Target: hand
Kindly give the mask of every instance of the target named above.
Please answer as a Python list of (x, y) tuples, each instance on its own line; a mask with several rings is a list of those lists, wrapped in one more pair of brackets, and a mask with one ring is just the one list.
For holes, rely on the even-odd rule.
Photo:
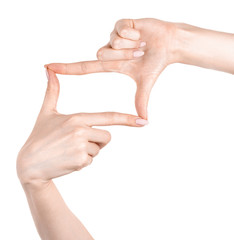
[(154, 19), (145, 19), (129, 20), (121, 20), (116, 23), (114, 31), (111, 34), (110, 42), (99, 50), (97, 54), (99, 61), (91, 61), (67, 64), (57, 63), (52, 63), (45, 66), (57, 73), (75, 75), (99, 72), (117, 72), (125, 74), (134, 79), (137, 85), (137, 88), (135, 100), (136, 109), (139, 116), (144, 119), (147, 119), (147, 108), (150, 92), (157, 78), (168, 64), (175, 62), (175, 37), (176, 27), (173, 23), (165, 22)]
[(150, 92), (156, 80), (160, 74), (166, 67), (168, 65), (175, 62), (175, 37), (176, 29), (175, 24), (154, 19), (139, 19), (135, 20), (131, 19), (125, 19), (117, 22), (113, 31), (110, 37), (110, 42), (99, 50), (97, 54), (98, 59), (102, 61), (114, 61), (118, 60), (122, 61), (119, 71), (120, 72), (128, 75), (134, 79), (137, 85), (137, 90), (135, 100), (136, 109), (139, 116), (143, 118), (147, 119), (147, 108)]
[(151, 90), (156, 80), (160, 74), (169, 64), (176, 63), (180, 63), (193, 65), (205, 68), (209, 68), (234, 74), (234, 34), (212, 31), (181, 23), (174, 23), (162, 21), (155, 19), (124, 19), (117, 22), (113, 31), (111, 34), (109, 43), (98, 51), (97, 56), (99, 60), (116, 62), (117, 60), (122, 61), (122, 65), (118, 63), (119, 67), (118, 71), (128, 75), (136, 81), (137, 87), (135, 102), (137, 112), (140, 117), (147, 118), (147, 106)]
[(20, 179), (23, 184), (32, 183), (48, 183), (51, 179), (59, 177), (81, 169), (91, 163), (94, 157), (98, 154), (100, 149), (104, 147), (110, 140), (111, 136), (108, 131), (92, 128), (92, 126), (117, 125), (124, 125), (138, 127), (143, 125), (136, 124), (139, 118), (136, 116), (118, 113), (81, 113), (69, 115), (64, 115), (57, 112), (56, 109), (59, 93), (59, 82), (54, 72), (48, 69), (48, 85), (43, 104), (34, 128), (30, 136), (21, 150), (18, 156), (17, 163), (17, 172)]

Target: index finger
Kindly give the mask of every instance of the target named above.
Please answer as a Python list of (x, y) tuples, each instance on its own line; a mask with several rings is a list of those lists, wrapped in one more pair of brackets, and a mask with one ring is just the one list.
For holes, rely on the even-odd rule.
[(67, 75), (81, 75), (93, 73), (104, 72), (118, 72), (120, 68), (121, 64), (121, 61), (109, 61), (105, 62), (96, 60), (98, 61), (88, 61), (72, 63), (53, 63), (45, 65), (45, 66), (55, 72), (55, 73)]
[(82, 120), (86, 125), (91, 126), (103, 126), (120, 125), (136, 127), (141, 127), (148, 124), (148, 121), (137, 116), (133, 115), (115, 112), (104, 112), (100, 113), (82, 113), (78, 114), (82, 119)]

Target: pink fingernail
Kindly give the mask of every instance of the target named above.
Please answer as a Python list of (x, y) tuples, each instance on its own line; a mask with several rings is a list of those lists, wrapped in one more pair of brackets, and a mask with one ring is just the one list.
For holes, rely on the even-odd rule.
[(142, 51), (135, 51), (133, 54), (134, 57), (140, 57), (144, 55), (144, 52)]
[(141, 42), (140, 45), (140, 47), (142, 47), (146, 46), (146, 42)]
[(139, 118), (137, 119), (136, 120), (136, 124), (144, 126), (148, 124), (148, 121), (144, 119)]
[(47, 78), (49, 81), (49, 76), (47, 68), (45, 68)]

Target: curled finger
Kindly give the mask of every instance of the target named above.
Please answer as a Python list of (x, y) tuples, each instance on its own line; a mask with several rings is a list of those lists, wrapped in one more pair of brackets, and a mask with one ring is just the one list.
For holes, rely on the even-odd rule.
[(97, 54), (97, 58), (102, 61), (106, 61), (123, 60), (129, 60), (139, 58), (143, 56), (144, 55), (144, 51), (137, 49), (130, 49), (116, 50), (109, 47), (104, 47), (100, 49), (99, 50)]
[(146, 44), (145, 42), (138, 40), (135, 41), (133, 40), (126, 39), (121, 37), (117, 34), (115, 32), (111, 35), (110, 42), (110, 46), (114, 49), (128, 49), (144, 47)]
[(97, 154), (98, 156), (98, 154), (100, 150), (100, 146), (98, 144), (91, 142), (89, 142), (87, 147), (88, 149), (87, 150), (88, 154), (92, 157), (95, 157)]

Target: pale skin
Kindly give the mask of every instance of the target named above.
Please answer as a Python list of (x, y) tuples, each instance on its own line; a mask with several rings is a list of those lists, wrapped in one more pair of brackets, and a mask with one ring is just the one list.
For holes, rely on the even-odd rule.
[[(110, 141), (110, 134), (103, 130), (92, 128), (96, 126), (117, 124), (138, 127), (147, 124), (147, 107), (151, 90), (161, 72), (169, 65), (173, 63), (183, 63), (221, 71), (234, 74), (234, 35), (230, 34), (203, 29), (186, 24), (166, 22), (155, 19), (125, 19), (117, 22), (111, 35), (110, 42), (98, 51), (97, 56), (100, 60), (67, 64), (59, 63), (46, 64), (49, 74), (48, 87), (43, 105), (32, 133), (20, 152), (17, 161), (17, 172), (27, 197), (33, 218), (41, 238), (51, 240), (93, 239), (82, 224), (67, 207), (55, 186), (52, 179), (81, 169), (90, 164), (99, 151)], [(137, 112), (139, 117), (131, 115), (116, 113), (101, 113), (89, 114), (85, 113), (68, 115), (64, 115), (57, 112), (56, 107), (59, 91), (59, 81), (54, 73), (76, 75), (99, 72), (113, 72), (127, 74), (135, 80), (137, 87), (135, 102)]]
[(55, 63), (46, 65), (57, 73), (74, 75), (80, 73), (80, 67), (85, 72), (90, 70), (94, 73), (95, 65), (98, 72), (117, 72), (125, 74), (133, 78), (137, 86), (135, 101), (136, 110), (139, 116), (144, 119), (148, 119), (147, 107), (151, 91), (157, 79), (162, 71), (169, 65), (175, 63), (182, 63), (221, 71), (234, 74), (234, 34), (219, 32), (200, 28), (182, 23), (177, 23), (167, 22), (155, 19), (124, 19), (118, 21), (115, 25), (114, 29), (110, 36), (110, 40), (108, 44), (101, 48), (97, 53), (97, 57), (100, 61), (82, 62), (84, 63), (61, 64)]
[(133, 115), (109, 112), (103, 113), (81, 113), (69, 115), (61, 114), (57, 112), (56, 107), (59, 94), (59, 82), (54, 72), (48, 69), (48, 85), (43, 105), (40, 112), (33, 130), (31, 134), (19, 153), (17, 160), (17, 172), (27, 198), (33, 218), (39, 234), (43, 240), (63, 240), (67, 239), (72, 240), (84, 240), (93, 239), (82, 224), (69, 209), (66, 205), (53, 182), (52, 179), (77, 171), (87, 166), (92, 163), (93, 159), (99, 152), (110, 140), (111, 136), (108, 131), (95, 128), (92, 126), (122, 125), (136, 127), (141, 127), (145, 125), (137, 123), (140, 118)]

